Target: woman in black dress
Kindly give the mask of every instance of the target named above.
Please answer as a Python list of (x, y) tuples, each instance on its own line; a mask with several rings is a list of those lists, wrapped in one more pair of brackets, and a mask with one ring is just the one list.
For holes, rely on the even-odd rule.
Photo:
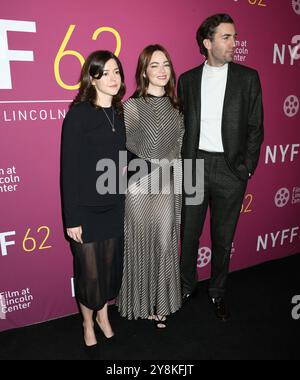
[(75, 263), (75, 292), (83, 317), (84, 339), (86, 346), (95, 346), (97, 342), (94, 330), (93, 312), (97, 310), (96, 321), (106, 338), (111, 338), (114, 334), (108, 318), (108, 300), (114, 299), (118, 295), (121, 284), (123, 265), (123, 245), (124, 195), (120, 194), (116, 187), (116, 194), (105, 194), (105, 189), (99, 187), (99, 178), (106, 172), (98, 167), (99, 161), (108, 159), (115, 163), (116, 169), (113, 181), (117, 182), (118, 172), (123, 170), (119, 166), (119, 151), (126, 151), (125, 134), (125, 127), (123, 121), (121, 100), (125, 93), (124, 76), (121, 64), (117, 57), (106, 51), (98, 51), (91, 54), (87, 59), (81, 73), (81, 86), (78, 94), (72, 104), (63, 124), (62, 143), (62, 188), (63, 210), (67, 234), (71, 240), (71, 245)]

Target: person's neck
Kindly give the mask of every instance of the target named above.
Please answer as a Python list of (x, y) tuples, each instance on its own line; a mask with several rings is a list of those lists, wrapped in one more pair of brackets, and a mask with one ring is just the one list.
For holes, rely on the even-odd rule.
[(207, 62), (207, 64), (211, 67), (220, 68), (224, 67), (227, 63), (228, 62), (223, 62), (217, 61), (208, 57)]
[(152, 86), (150, 85), (147, 91), (148, 96), (149, 95), (152, 95), (156, 97), (162, 97), (164, 96), (166, 92), (165, 93), (165, 89), (164, 87)]
[(110, 108), (112, 106), (112, 102), (113, 98), (110, 96), (104, 96), (106, 95), (99, 96), (99, 93), (96, 102), (97, 106), (105, 108)]

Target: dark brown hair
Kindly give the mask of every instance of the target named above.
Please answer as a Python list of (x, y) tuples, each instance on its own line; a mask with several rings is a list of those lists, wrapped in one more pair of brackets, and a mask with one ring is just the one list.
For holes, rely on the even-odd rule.
[(147, 92), (149, 84), (149, 78), (143, 74), (145, 74), (150, 63), (153, 55), (157, 50), (165, 54), (169, 62), (171, 71), (171, 76), (169, 81), (165, 88), (166, 93), (175, 109), (181, 110), (180, 102), (176, 94), (176, 76), (173, 64), (170, 56), (166, 49), (160, 45), (156, 44), (147, 46), (142, 52), (139, 57), (138, 63), (136, 71), (136, 80), (137, 88), (133, 96), (134, 97), (147, 97)]
[(216, 30), (221, 23), (225, 23), (234, 24), (234, 22), (232, 18), (227, 14), (216, 14), (214, 15), (209, 17), (202, 23), (197, 32), (197, 36), (196, 36), (198, 44), (201, 54), (207, 57), (208, 57), (208, 52), (205, 46), (204, 45), (204, 40), (206, 39), (210, 39), (208, 40), (213, 41)]
[(126, 90), (124, 79), (124, 72), (120, 61), (112, 52), (108, 51), (95, 51), (89, 55), (85, 62), (81, 72), (80, 81), (80, 89), (71, 106), (83, 102), (90, 102), (95, 108), (99, 108), (96, 104), (97, 98), (97, 93), (95, 87), (92, 83), (91, 78), (98, 79), (102, 77), (104, 72), (104, 68), (107, 62), (111, 59), (115, 60), (119, 69), (121, 78), (121, 86), (119, 91), (117, 95), (113, 97), (112, 105), (115, 107), (118, 113), (122, 113), (123, 109), (121, 100), (125, 94)]

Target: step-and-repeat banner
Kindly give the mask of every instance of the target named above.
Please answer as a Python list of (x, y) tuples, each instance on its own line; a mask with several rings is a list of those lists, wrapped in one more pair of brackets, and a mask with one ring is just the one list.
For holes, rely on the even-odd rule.
[[(250, 182), (241, 212), (241, 218), (232, 251), (231, 271), (300, 252), (300, 124), (299, 120), (300, 76), (300, 0), (190, 0), (186, 1), (178, 0), (116, 0), (109, 2), (99, 0), (73, 1), (69, 0), (51, 1), (27, 0), (22, 2), (2, 1), (0, 12), (0, 331), (45, 321), (78, 312), (74, 297), (72, 256), (64, 235), (61, 212), (59, 176), (60, 170), (60, 148), (61, 126), (69, 104), (76, 94), (80, 69), (87, 55), (94, 50), (109, 49), (119, 56), (124, 65), (129, 97), (134, 89), (134, 73), (139, 53), (148, 44), (161, 43), (170, 51), (178, 75), (202, 62), (195, 37), (196, 31), (203, 19), (212, 14), (222, 12), (229, 13), (235, 21), (238, 33), (235, 62), (256, 68), (260, 73), (264, 94), (265, 120), (265, 140), (257, 173)], [(198, 266), (200, 280), (209, 277), (211, 256), (209, 227), (207, 223), (204, 235), (200, 242)]]

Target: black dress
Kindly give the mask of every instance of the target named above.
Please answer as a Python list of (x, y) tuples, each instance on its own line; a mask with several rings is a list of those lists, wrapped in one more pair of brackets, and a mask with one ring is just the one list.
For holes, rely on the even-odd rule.
[[(66, 228), (82, 227), (82, 233), (83, 245), (72, 241), (71, 245), (75, 262), (75, 291), (78, 302), (92, 310), (100, 310), (107, 302), (118, 295), (122, 280), (124, 240), (123, 236), (124, 226), (124, 205), (125, 195), (118, 194), (119, 180), (119, 173), (123, 168), (119, 166), (119, 153), (126, 150), (125, 126), (121, 117), (117, 115), (113, 108), (98, 109), (86, 102), (72, 107), (68, 113), (63, 124), (62, 143), (62, 188), (63, 210)], [(108, 179), (115, 179), (116, 194), (99, 195), (96, 187), (97, 179), (108, 170), (97, 171), (97, 164), (104, 159), (116, 164), (116, 169)], [(116, 131), (114, 133), (104, 111), (112, 122), (114, 113)]]

